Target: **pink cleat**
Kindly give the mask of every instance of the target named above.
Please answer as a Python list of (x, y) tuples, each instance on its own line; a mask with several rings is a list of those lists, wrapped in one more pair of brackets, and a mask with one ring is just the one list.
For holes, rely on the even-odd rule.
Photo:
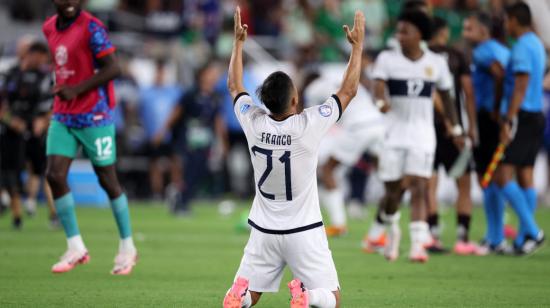
[(459, 241), (455, 244), (454, 248), (454, 252), (458, 255), (471, 255), (484, 256), (488, 254), (489, 252), (487, 248), (482, 246), (478, 246), (478, 245), (472, 242), (469, 242)]
[(76, 265), (89, 263), (90, 257), (87, 251), (75, 251), (67, 250), (64, 255), (59, 259), (61, 260), (52, 266), (52, 273), (63, 273), (71, 271)]
[(248, 290), (249, 281), (242, 277), (238, 277), (233, 284), (231, 288), (224, 298), (223, 304), (223, 308), (242, 308), (242, 302)]
[(117, 275), (128, 275), (132, 272), (133, 268), (136, 264), (138, 258), (137, 251), (132, 252), (120, 252), (115, 258), (114, 262), (115, 264), (110, 274)]
[(296, 278), (291, 281), (288, 284), (289, 289), (291, 294), (290, 308), (309, 308), (309, 298), (305, 288), (303, 284), (299, 279)]

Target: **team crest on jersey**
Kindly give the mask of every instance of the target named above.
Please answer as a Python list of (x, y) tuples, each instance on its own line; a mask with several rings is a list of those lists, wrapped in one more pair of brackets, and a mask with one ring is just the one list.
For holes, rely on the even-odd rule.
[(425, 73), (428, 78), (432, 77), (433, 73), (433, 71), (432, 67), (429, 67), (429, 66), (425, 68)]
[(68, 54), (67, 49), (64, 45), (60, 45), (56, 48), (55, 53), (55, 59), (56, 63), (58, 66), (62, 66), (66, 64), (68, 61)]
[(251, 105), (247, 104), (245, 104), (241, 106), (240, 110), (241, 114), (244, 114), (250, 109)]
[(327, 105), (322, 105), (320, 106), (319, 107), (319, 113), (324, 117), (328, 117), (332, 114), (332, 110), (331, 106)]

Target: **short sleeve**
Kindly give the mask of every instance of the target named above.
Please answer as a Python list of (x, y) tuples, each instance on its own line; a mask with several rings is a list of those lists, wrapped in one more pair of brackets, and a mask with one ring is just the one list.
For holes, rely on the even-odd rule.
[(442, 58), (440, 58), (438, 62), (439, 70), (440, 74), (439, 72), (438, 78), (436, 81), (436, 88), (439, 90), (444, 91), (452, 89), (453, 85), (453, 78), (448, 65), (446, 61)]
[(303, 115), (306, 117), (306, 132), (309, 138), (313, 141), (319, 142), (326, 133), (340, 118), (342, 114), (342, 107), (339, 99), (337, 95), (333, 95), (322, 104), (304, 109)]
[(89, 25), (90, 39), (89, 44), (93, 54), (96, 59), (98, 59), (113, 53), (115, 52), (115, 48), (111, 42), (109, 38), (106, 30), (104, 26), (94, 21), (90, 21)]
[(257, 116), (267, 114), (264, 110), (259, 107), (255, 105), (250, 95), (246, 92), (242, 92), (235, 97), (234, 102), (234, 112), (242, 128), (245, 133), (251, 130), (253, 121)]
[(519, 42), (514, 47), (512, 51), (512, 56), (511, 60), (512, 70), (513, 73), (531, 73), (533, 69), (530, 59), (529, 54), (525, 46)]
[(387, 64), (389, 63), (387, 58), (387, 52), (382, 52), (376, 59), (372, 73), (372, 79), (388, 80), (389, 78), (389, 69)]

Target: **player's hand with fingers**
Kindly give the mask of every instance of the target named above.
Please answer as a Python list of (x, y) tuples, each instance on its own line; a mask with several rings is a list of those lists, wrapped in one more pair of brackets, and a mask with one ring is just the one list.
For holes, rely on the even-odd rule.
[(56, 86), (54, 89), (54, 95), (59, 96), (62, 100), (66, 101), (74, 99), (79, 95), (79, 92), (77, 88), (78, 87), (61, 85), (62, 86)]
[(235, 39), (238, 41), (244, 42), (246, 40), (247, 36), (247, 31), (248, 27), (245, 23), (243, 26), (241, 19), (241, 13), (240, 8), (241, 7), (237, 6), (234, 16), (234, 27)]
[(344, 25), (343, 28), (346, 34), (346, 37), (349, 43), (354, 46), (362, 46), (364, 41), (365, 31), (365, 19), (364, 14), (360, 11), (356, 11), (354, 21), (353, 29), (350, 30), (348, 25)]
[(507, 145), (511, 142), (512, 138), (511, 131), (511, 123), (507, 122), (503, 122), (501, 125), (500, 132), (500, 143)]

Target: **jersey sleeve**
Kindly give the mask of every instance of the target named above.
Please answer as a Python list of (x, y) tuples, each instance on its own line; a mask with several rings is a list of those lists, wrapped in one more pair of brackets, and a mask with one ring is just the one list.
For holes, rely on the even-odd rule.
[(267, 114), (264, 110), (259, 107), (255, 105), (250, 95), (246, 92), (242, 92), (235, 97), (234, 102), (234, 112), (242, 128), (245, 133), (249, 132), (252, 128), (252, 124), (254, 119), (260, 115)]
[(342, 114), (342, 107), (339, 99), (337, 95), (333, 95), (322, 104), (304, 109), (303, 113), (306, 119), (306, 125), (305, 132), (310, 141), (318, 143), (327, 132), (340, 118)]
[(512, 71), (514, 73), (525, 73), (529, 74), (533, 71), (533, 67), (532, 67), (529, 54), (526, 47), (522, 44), (518, 42), (514, 47), (512, 53), (511, 59)]
[(444, 91), (452, 89), (453, 85), (453, 78), (448, 65), (445, 59), (441, 57), (440, 58), (438, 62), (439, 70), (439, 75), (436, 81), (436, 88), (439, 90)]
[(104, 26), (94, 21), (90, 21), (89, 26), (90, 38), (89, 45), (95, 58), (98, 59), (113, 53), (115, 52), (115, 47), (111, 42), (109, 38), (106, 30)]
[(376, 59), (372, 73), (372, 78), (374, 79), (387, 80), (389, 79), (389, 75), (388, 60), (387, 52), (382, 52)]

